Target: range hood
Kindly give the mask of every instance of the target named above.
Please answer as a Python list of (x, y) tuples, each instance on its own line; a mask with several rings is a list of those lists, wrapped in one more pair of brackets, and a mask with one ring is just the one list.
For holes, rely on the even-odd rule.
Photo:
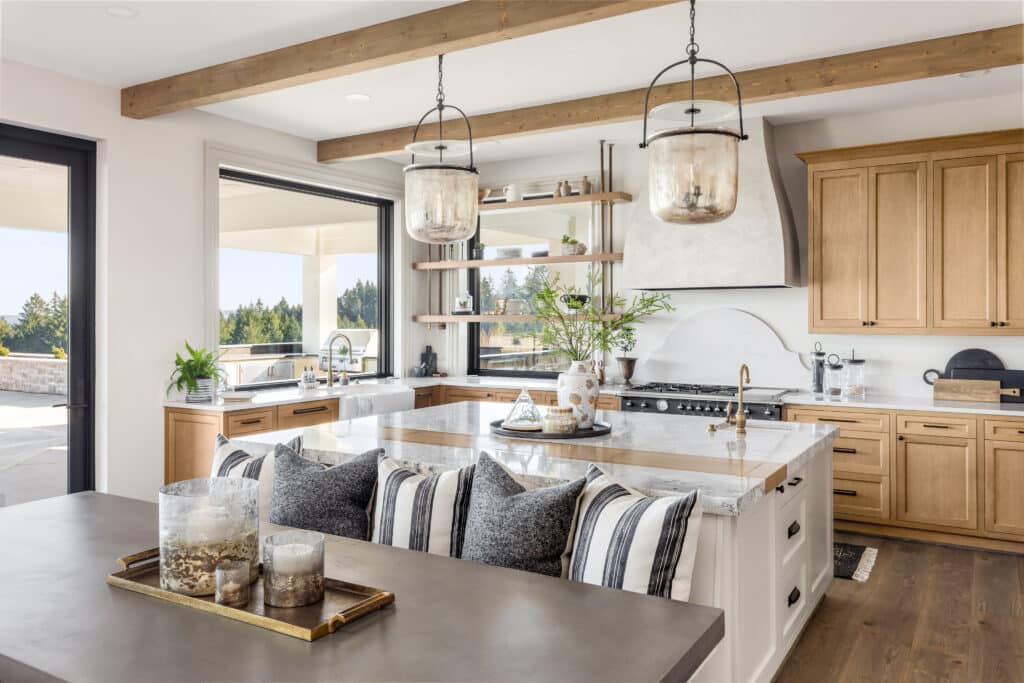
[(789, 287), (799, 285), (799, 264), (798, 245), (791, 211), (777, 166), (772, 126), (762, 119), (751, 119), (747, 124), (749, 140), (739, 143), (739, 181), (737, 207), (730, 217), (717, 223), (684, 225), (662, 223), (652, 216), (647, 205), (645, 159), (644, 190), (638, 194), (636, 208), (625, 238), (623, 269), (624, 286), (633, 289), (664, 290)]

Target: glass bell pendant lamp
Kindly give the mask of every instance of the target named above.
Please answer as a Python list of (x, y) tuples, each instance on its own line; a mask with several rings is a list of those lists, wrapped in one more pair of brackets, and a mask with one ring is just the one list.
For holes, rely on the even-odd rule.
[[(473, 163), (473, 147), (471, 126), (468, 118), (460, 108), (444, 103), (443, 80), (443, 55), (439, 55), (437, 103), (421, 117), (414, 131), (412, 143), (405, 148), (412, 153), (411, 163), (404, 168), (405, 180), (405, 214), (406, 228), (412, 239), (431, 244), (447, 244), (469, 239), (476, 232), (478, 213), (478, 173)], [(445, 108), (455, 110), (467, 124), (469, 161), (468, 166), (445, 162), (445, 153), (454, 154), (466, 145), (460, 140), (445, 142), (443, 138), (443, 117)], [(417, 137), (426, 118), (437, 112), (439, 140), (417, 143)], [(433, 151), (439, 155), (436, 163), (416, 163), (416, 151)]]
[[(690, 41), (686, 48), (687, 58), (669, 65), (657, 74), (646, 91), (644, 102), (643, 137), (640, 147), (648, 150), (649, 196), (650, 211), (663, 222), (682, 224), (707, 223), (723, 220), (732, 214), (736, 207), (738, 175), (738, 142), (749, 138), (744, 132), (740, 89), (734, 73), (719, 61), (698, 57), (699, 47), (694, 38), (695, 0), (690, 0)], [(695, 71), (697, 63), (708, 63), (719, 67), (729, 75), (735, 88), (739, 120), (739, 130), (717, 125), (697, 125), (696, 120), (704, 105), (713, 103), (698, 102), (695, 97)], [(690, 103), (683, 112), (689, 120), (689, 125), (656, 132), (648, 136), (649, 103), (651, 92), (658, 80), (668, 71), (683, 64), (690, 65)]]

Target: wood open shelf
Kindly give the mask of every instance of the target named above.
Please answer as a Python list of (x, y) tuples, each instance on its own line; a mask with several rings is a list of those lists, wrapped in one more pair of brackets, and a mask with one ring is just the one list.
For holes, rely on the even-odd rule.
[(474, 260), (457, 260), (422, 262), (414, 262), (411, 267), (415, 270), (444, 270), (507, 266), (555, 264), (565, 263), (621, 262), (623, 258), (623, 253), (602, 253), (598, 254), (570, 255), (566, 256), (524, 257)]
[(622, 192), (606, 192), (602, 193), (594, 193), (583, 195), (573, 195), (566, 197), (554, 197), (501, 202), (488, 202), (479, 204), (479, 211), (484, 212), (503, 210), (523, 209), (533, 207), (548, 207), (581, 203), (589, 203), (606, 201), (611, 202), (632, 202), (632, 195)]
[[(419, 323), (430, 323), (434, 324), (468, 322), (466, 323), (535, 322), (539, 319), (533, 315), (449, 315), (413, 315), (413, 321)], [(619, 318), (620, 314), (606, 314), (601, 316), (602, 321), (615, 320)]]

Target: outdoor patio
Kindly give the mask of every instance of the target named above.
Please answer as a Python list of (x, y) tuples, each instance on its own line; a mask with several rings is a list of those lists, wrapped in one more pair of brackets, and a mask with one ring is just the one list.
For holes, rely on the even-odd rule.
[(66, 494), (67, 478), (67, 419), (65, 407), (56, 408), (52, 405), (65, 401), (61, 395), (5, 391), (0, 391), (0, 507)]

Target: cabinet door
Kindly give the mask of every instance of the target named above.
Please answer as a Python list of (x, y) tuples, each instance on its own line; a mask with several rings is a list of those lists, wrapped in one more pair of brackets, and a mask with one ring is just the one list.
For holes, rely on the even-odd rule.
[(218, 414), (189, 410), (181, 410), (165, 409), (165, 458), (164, 477), (165, 483), (210, 476), (217, 434), (222, 428), (222, 418)]
[(997, 267), (999, 302), (998, 320), (1001, 326), (1024, 330), (1024, 154), (1015, 154), (1000, 157), (999, 178), (999, 214), (998, 263)]
[(896, 460), (896, 502), (895, 519), (907, 522), (965, 529), (977, 529), (977, 440), (972, 438), (945, 438), (901, 434), (897, 437)]
[(870, 167), (868, 173), (868, 318), (870, 326), (901, 328), (918, 328), (926, 326), (927, 248), (927, 168), (924, 162)]
[(867, 300), (868, 255), (867, 206), (867, 168), (813, 172), (812, 180), (810, 283), (811, 329), (859, 328), (868, 324)]
[(1024, 443), (995, 441), (985, 441), (985, 514), (984, 527), (987, 532), (1024, 536), (1024, 498), (1021, 494), (1021, 484), (1024, 480)]
[(997, 326), (996, 268), (997, 228), (997, 159), (993, 156), (939, 160), (932, 163), (933, 205), (933, 248), (934, 258), (933, 281), (933, 323), (935, 327), (984, 328)]

